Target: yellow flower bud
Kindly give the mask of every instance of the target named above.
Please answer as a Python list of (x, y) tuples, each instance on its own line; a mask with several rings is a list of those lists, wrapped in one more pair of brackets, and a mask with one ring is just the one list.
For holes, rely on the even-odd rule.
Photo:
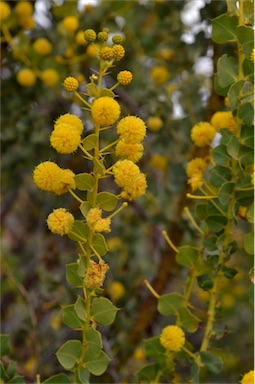
[(65, 209), (64, 208), (60, 208), (58, 209), (54, 209), (52, 213), (49, 215), (47, 219), (47, 223), (48, 227), (52, 233), (58, 234), (62, 236), (68, 233), (74, 221), (74, 218), (72, 214)]
[(62, 24), (64, 28), (68, 33), (72, 33), (78, 28), (79, 24), (79, 22), (77, 18), (73, 16), (68, 16), (63, 19)]
[(41, 74), (41, 79), (46, 87), (51, 87), (55, 86), (58, 82), (59, 80), (59, 76), (56, 70), (49, 68), (47, 69), (45, 69)]
[(77, 90), (79, 86), (79, 84), (76, 78), (70, 76), (68, 77), (64, 80), (64, 84), (63, 84), (66, 91), (71, 92), (73, 92)]
[(133, 77), (131, 72), (126, 70), (119, 72), (117, 76), (117, 80), (119, 83), (120, 84), (125, 86), (126, 85), (130, 84), (132, 80), (132, 76)]
[(92, 29), (87, 29), (86, 31), (85, 29), (84, 36), (85, 40), (89, 42), (94, 42), (96, 40), (96, 36), (97, 36), (95, 31)]
[(120, 61), (124, 56), (125, 55), (125, 51), (122, 45), (118, 44), (115, 45), (114, 44), (112, 48), (113, 52), (113, 56), (116, 61)]
[(180, 327), (174, 325), (170, 325), (170, 326), (165, 327), (162, 331), (160, 335), (160, 341), (161, 345), (168, 351), (175, 352), (179, 352), (184, 345), (185, 341), (185, 335), (183, 331)]
[(17, 80), (19, 84), (25, 87), (29, 87), (33, 85), (36, 81), (36, 76), (34, 72), (31, 69), (27, 68), (22, 68), (17, 74)]
[(33, 47), (35, 51), (38, 55), (43, 56), (48, 55), (52, 50), (52, 44), (45, 38), (39, 38), (33, 43)]
[(104, 47), (100, 50), (99, 55), (102, 60), (110, 60), (113, 56), (113, 52), (112, 48), (108, 47)]
[(11, 9), (9, 5), (9, 4), (4, 1), (0, 3), (0, 20), (1, 22), (5, 20), (9, 17), (11, 13)]

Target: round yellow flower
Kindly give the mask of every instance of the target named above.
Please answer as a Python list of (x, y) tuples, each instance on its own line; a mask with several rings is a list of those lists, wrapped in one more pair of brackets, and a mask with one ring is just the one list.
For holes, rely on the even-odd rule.
[(52, 50), (52, 44), (45, 38), (39, 38), (33, 43), (33, 47), (35, 51), (38, 55), (43, 56), (48, 55)]
[(67, 32), (72, 33), (76, 30), (77, 30), (78, 26), (79, 26), (79, 22), (77, 18), (73, 16), (68, 16), (63, 19), (62, 24), (64, 28)]
[(74, 218), (72, 214), (65, 209), (64, 208), (60, 208), (58, 209), (54, 209), (52, 213), (49, 215), (47, 219), (47, 223), (48, 227), (52, 233), (58, 234), (62, 236), (68, 233), (74, 221)]
[(123, 140), (120, 140), (116, 146), (115, 152), (117, 157), (119, 157), (122, 159), (127, 159), (133, 161), (134, 163), (138, 162), (141, 158), (143, 154), (143, 145), (139, 143), (131, 144), (127, 143)]
[(59, 125), (64, 123), (69, 125), (74, 129), (81, 135), (84, 129), (83, 124), (81, 120), (78, 116), (68, 113), (65, 114), (60, 116), (56, 121), (54, 125), (54, 129), (55, 128)]
[(84, 33), (83, 30), (81, 30), (77, 32), (75, 36), (75, 40), (77, 44), (78, 45), (82, 46), (87, 44), (87, 42), (84, 37)]
[(133, 357), (136, 361), (143, 361), (146, 357), (146, 355), (144, 349), (140, 347), (137, 347), (134, 352)]
[(205, 159), (201, 158), (196, 158), (187, 163), (186, 172), (188, 176), (188, 177), (192, 177), (194, 174), (203, 173), (204, 171), (207, 167), (207, 163)]
[(109, 286), (108, 289), (108, 293), (109, 291), (110, 296), (113, 301), (117, 301), (124, 296), (126, 291), (124, 286), (121, 282), (117, 281), (113, 281)]
[(117, 80), (119, 83), (119, 84), (124, 86), (130, 84), (132, 80), (133, 76), (131, 72), (126, 70), (122, 71), (120, 71), (117, 76)]
[(235, 119), (233, 116), (231, 111), (219, 111), (215, 113), (214, 114), (211, 119), (211, 124), (215, 129), (218, 133), (220, 130), (220, 129), (227, 128), (233, 133), (235, 133), (237, 128)]
[(25, 87), (29, 87), (33, 85), (36, 81), (36, 76), (34, 72), (31, 69), (27, 68), (22, 68), (17, 74), (17, 80), (19, 84)]
[(70, 154), (76, 151), (80, 143), (81, 139), (80, 133), (73, 129), (71, 125), (63, 123), (64, 124), (58, 124), (54, 129), (50, 137), (50, 141), (51, 145), (58, 153), (63, 154)]
[(154, 169), (164, 171), (167, 169), (167, 164), (168, 164), (167, 160), (164, 156), (157, 154), (156, 154), (152, 156), (150, 160), (150, 164)]
[(33, 175), (33, 179), (37, 187), (45, 191), (52, 192), (57, 188), (55, 187), (59, 188), (59, 179), (60, 181), (62, 175), (61, 170), (61, 169), (58, 165), (53, 162), (49, 161), (47, 161), (38, 165), (34, 170)]
[(112, 47), (113, 52), (113, 56), (116, 61), (120, 61), (124, 56), (125, 54), (125, 50), (122, 45), (118, 44), (117, 44)]
[(11, 9), (8, 3), (4, 2), (1, 2), (0, 5), (0, 21), (4, 21), (5, 20), (9, 18), (7, 17), (9, 17), (11, 13)]
[(63, 84), (66, 91), (71, 92), (73, 92), (77, 90), (79, 86), (78, 80), (75, 78), (70, 76), (68, 77), (64, 80), (64, 84)]
[(41, 79), (46, 87), (53, 87), (57, 84), (59, 80), (59, 76), (56, 70), (55, 69), (47, 68), (49, 69), (45, 69), (41, 74)]
[(59, 179), (59, 183), (54, 186), (53, 192), (58, 195), (61, 195), (67, 193), (69, 189), (74, 189), (76, 188), (75, 179), (74, 180), (75, 174), (69, 169), (61, 169), (61, 174)]
[(170, 74), (167, 68), (163, 66), (156, 66), (151, 70), (151, 74), (150, 72), (151, 77), (155, 83), (160, 85), (168, 81), (170, 77)]
[(194, 143), (199, 147), (203, 147), (209, 145), (214, 138), (216, 131), (214, 127), (210, 124), (207, 122), (201, 122), (193, 126), (193, 127), (191, 131), (191, 138)]
[(180, 327), (174, 325), (170, 325), (170, 326), (165, 327), (162, 331), (160, 335), (160, 342), (163, 347), (168, 351), (173, 352), (179, 352), (184, 345), (185, 341), (185, 335), (183, 331)]
[(24, 14), (25, 15), (20, 15), (18, 18), (18, 23), (22, 28), (27, 29), (34, 29), (35, 25), (35, 21), (34, 20), (31, 16)]
[(113, 125), (119, 117), (120, 115), (120, 107), (118, 103), (113, 98), (106, 96), (96, 99), (93, 103), (91, 109), (92, 116), (96, 124), (97, 124), (104, 127)]
[(103, 31), (102, 31), (98, 33), (97, 37), (99, 41), (105, 42), (107, 41), (109, 36), (108, 33), (109, 32)]
[(31, 3), (32, 2), (25, 1), (21, 1), (16, 4), (15, 9), (16, 13), (21, 16), (31, 16), (33, 13), (33, 7)]
[(101, 48), (101, 49), (99, 53), (99, 55), (102, 60), (108, 60), (112, 59), (113, 55), (113, 51), (111, 47), (105, 47)]
[(123, 40), (123, 36), (119, 34), (114, 35), (112, 37), (112, 41), (113, 43), (118, 45), (121, 44), (122, 44)]
[(122, 197), (128, 200), (132, 201), (137, 199), (145, 194), (147, 186), (146, 178), (144, 174), (140, 172), (133, 180), (133, 182), (126, 186), (121, 194)]
[(161, 118), (157, 116), (150, 116), (147, 121), (148, 129), (151, 131), (155, 132), (159, 131), (162, 127), (163, 126), (163, 122)]
[(107, 233), (111, 231), (110, 229), (111, 219), (109, 218), (102, 218), (102, 210), (99, 208), (91, 208), (88, 213), (86, 218), (88, 226), (89, 226), (91, 230), (93, 230), (96, 232), (107, 232)]
[(98, 264), (92, 260), (90, 260), (90, 262), (85, 278), (85, 283), (87, 287), (91, 289), (95, 289), (100, 288), (103, 284), (107, 270), (109, 269), (109, 267), (106, 263), (102, 262)]
[(85, 29), (84, 36), (85, 40), (88, 42), (93, 42), (95, 41), (97, 36), (95, 31), (92, 29), (87, 29), (86, 31)]
[(243, 376), (241, 381), (239, 382), (242, 384), (254, 384), (254, 370), (252, 370), (250, 371)]
[(134, 144), (138, 143), (143, 140), (146, 134), (146, 126), (143, 120), (137, 117), (133, 116), (127, 116), (120, 120), (117, 126), (117, 132), (122, 140), (125, 140), (126, 143)]
[(140, 175), (140, 170), (138, 166), (131, 161), (129, 160), (119, 160), (114, 164), (113, 169), (114, 179), (116, 184), (120, 187), (127, 188), (128, 186), (132, 186), (133, 183), (137, 176)]

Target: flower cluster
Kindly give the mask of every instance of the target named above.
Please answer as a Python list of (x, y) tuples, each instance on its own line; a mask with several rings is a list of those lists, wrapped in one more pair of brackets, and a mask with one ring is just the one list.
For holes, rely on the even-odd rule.
[(50, 229), (52, 233), (58, 234), (62, 236), (68, 234), (69, 231), (74, 221), (74, 218), (72, 214), (65, 209), (64, 208), (60, 208), (58, 209), (54, 209), (52, 213), (48, 215), (47, 222), (48, 228)]
[(189, 177), (188, 182), (191, 186), (193, 191), (197, 190), (198, 188), (202, 186), (203, 182), (202, 180), (203, 174), (206, 169), (208, 165), (207, 159), (206, 159), (198, 157), (188, 162), (186, 169), (187, 176)]
[(97, 232), (110, 232), (110, 228), (111, 220), (108, 216), (108, 218), (102, 218), (102, 210), (98, 208), (93, 208), (89, 210), (89, 211), (86, 218), (87, 222), (88, 225), (91, 230)]
[(214, 114), (211, 119), (211, 124), (215, 129), (218, 133), (221, 129), (225, 128), (229, 129), (231, 133), (232, 132), (234, 135), (236, 132), (236, 127), (237, 127), (235, 119), (230, 111), (219, 111), (215, 113)]
[(185, 335), (182, 329), (179, 327), (175, 325), (169, 325), (163, 329), (160, 335), (160, 342), (163, 347), (169, 352), (179, 352), (184, 345), (185, 341)]
[(88, 288), (93, 290), (99, 288), (103, 285), (105, 278), (106, 273), (109, 268), (109, 267), (106, 263), (102, 262), (98, 264), (92, 260), (90, 260), (90, 262), (85, 278), (85, 283), (87, 287)]
[(215, 136), (216, 132), (215, 128), (209, 123), (207, 122), (201, 122), (193, 126), (193, 127), (191, 131), (191, 138), (195, 145), (199, 147), (204, 147), (210, 145)]

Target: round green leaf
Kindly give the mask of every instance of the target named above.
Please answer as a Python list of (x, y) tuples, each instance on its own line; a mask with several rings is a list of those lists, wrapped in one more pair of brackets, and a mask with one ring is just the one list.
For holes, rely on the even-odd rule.
[(180, 323), (188, 332), (192, 333), (196, 331), (198, 327), (201, 320), (190, 312), (187, 308), (183, 307), (181, 307), (178, 311)]
[(86, 307), (85, 300), (80, 296), (79, 295), (75, 303), (74, 308), (75, 311), (79, 319), (81, 319), (83, 321), (87, 320), (86, 319)]
[(95, 321), (96, 321), (103, 325), (108, 325), (112, 324), (115, 318), (118, 308), (115, 307), (109, 299), (102, 297), (98, 298), (93, 299), (92, 307), (92, 315)]
[(159, 337), (151, 337), (153, 338), (146, 339), (144, 342), (145, 347), (146, 355), (152, 357), (158, 357), (165, 354), (165, 349), (160, 343)]
[(244, 248), (247, 253), (251, 255), (254, 255), (254, 233), (253, 231), (246, 234), (245, 233), (244, 240)]
[(232, 41), (237, 39), (237, 29), (238, 21), (236, 16), (231, 16), (227, 13), (225, 13), (213, 19), (212, 20), (212, 37), (215, 42), (221, 44), (223, 44), (229, 41)]
[(103, 209), (107, 211), (111, 211), (115, 208), (118, 201), (118, 197), (108, 192), (100, 192), (97, 196), (97, 203), (101, 209)]
[(66, 279), (69, 284), (78, 287), (82, 287), (83, 285), (83, 280), (78, 274), (78, 264), (76, 263), (71, 263), (66, 265)]
[(73, 223), (71, 228), (68, 233), (68, 237), (73, 240), (75, 241), (79, 241), (86, 242), (89, 234), (89, 229), (88, 225), (79, 220), (75, 220)]
[(83, 216), (86, 218), (87, 215), (92, 206), (88, 201), (83, 202), (80, 206), (80, 210)]
[(100, 256), (104, 256), (107, 252), (109, 250), (107, 246), (107, 244), (103, 235), (99, 233), (97, 233), (97, 234), (93, 236), (92, 243), (93, 248), (98, 252)]
[(78, 340), (69, 340), (63, 344), (56, 353), (57, 358), (60, 364), (67, 370), (71, 370), (75, 365), (79, 359), (81, 355), (82, 343)]
[(63, 308), (62, 319), (63, 323), (71, 328), (75, 329), (79, 329), (83, 327), (84, 321), (83, 321), (77, 316), (74, 305), (68, 305)]
[(68, 376), (62, 373), (52, 376), (43, 382), (42, 384), (63, 384), (63, 383), (67, 384), (71, 384), (71, 382)]
[(168, 293), (170, 294), (166, 294), (159, 297), (158, 302), (157, 308), (160, 314), (167, 316), (170, 315), (175, 314), (183, 304), (183, 297), (181, 294), (175, 293)]
[(190, 266), (194, 266), (199, 257), (199, 251), (196, 249), (190, 246), (181, 246), (183, 247), (179, 247), (179, 251), (178, 252), (176, 255), (176, 259), (177, 263), (183, 266), (190, 267)]
[(81, 173), (76, 175), (75, 175), (74, 179), (75, 179), (76, 188), (81, 191), (90, 190), (92, 189), (95, 183), (95, 179), (94, 178), (91, 174), (87, 173)]
[(102, 375), (105, 372), (110, 361), (110, 359), (102, 350), (97, 358), (95, 358), (92, 356), (87, 356), (87, 360), (85, 361), (87, 370), (93, 374), (93, 375), (98, 376)]
[(96, 145), (98, 140), (98, 135), (94, 133), (93, 133), (89, 135), (84, 138), (82, 142), (83, 146), (85, 149), (85, 150), (89, 151), (93, 149)]
[(232, 84), (236, 82), (238, 78), (238, 63), (236, 58), (230, 57), (229, 57), (225, 54), (219, 58), (217, 65), (217, 69), (218, 81), (219, 85), (223, 88), (228, 87)]

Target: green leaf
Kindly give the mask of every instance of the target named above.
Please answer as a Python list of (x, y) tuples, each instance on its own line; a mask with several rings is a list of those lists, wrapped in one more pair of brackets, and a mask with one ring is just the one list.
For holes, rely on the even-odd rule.
[(213, 286), (213, 283), (209, 275), (210, 274), (207, 274), (199, 276), (198, 277), (197, 279), (199, 287), (204, 290), (206, 291), (210, 290)]
[(87, 215), (89, 211), (92, 207), (92, 205), (87, 201), (83, 202), (80, 206), (80, 210), (83, 216), (86, 218)]
[(230, 156), (236, 160), (238, 159), (239, 154), (240, 144), (238, 138), (236, 136), (232, 135), (230, 138), (229, 142), (227, 144), (227, 151)]
[(248, 102), (247, 102), (243, 104), (238, 108), (238, 114), (239, 118), (243, 121), (243, 123), (248, 125), (252, 125), (254, 116), (254, 109), (252, 104)]
[(87, 370), (92, 373), (93, 375), (98, 376), (102, 375), (105, 372), (110, 361), (110, 359), (102, 350), (97, 358), (93, 358), (93, 356), (87, 356), (86, 365)]
[(237, 14), (236, 1), (234, 0), (227, 0), (227, 6), (228, 14), (230, 14), (232, 16)]
[(159, 370), (158, 364), (156, 363), (151, 363), (153, 364), (149, 364), (137, 371), (135, 379), (135, 384), (147, 383), (151, 383), (154, 382), (155, 379)]
[(240, 148), (239, 155), (239, 159), (240, 163), (244, 166), (253, 165), (254, 163), (254, 154), (253, 149), (243, 145), (241, 145)]
[(220, 215), (214, 215), (208, 216), (206, 220), (205, 220), (210, 230), (216, 233), (222, 230), (226, 225), (228, 221), (226, 217), (219, 214)]
[(254, 203), (252, 203), (252, 204), (248, 209), (247, 213), (246, 214), (247, 219), (249, 223), (254, 223)]
[(8, 384), (25, 384), (24, 377), (20, 375), (15, 375), (12, 379), (8, 381)]
[(248, 26), (243, 26), (243, 25), (237, 27), (237, 33), (238, 39), (242, 46), (245, 56), (249, 61), (250, 59), (251, 54), (253, 47), (254, 49), (254, 31), (252, 27)]
[(77, 313), (78, 318), (85, 322), (86, 318), (86, 307), (85, 300), (80, 296), (79, 295), (75, 303), (74, 308), (76, 315)]
[(93, 83), (91, 82), (87, 84), (86, 87), (88, 95), (92, 97), (97, 97), (98, 91), (96, 85)]
[(237, 81), (238, 77), (238, 63), (236, 58), (230, 57), (229, 57), (225, 54), (219, 58), (217, 65), (217, 70), (218, 80), (219, 86), (223, 88), (230, 87), (233, 83)]
[(4, 380), (4, 384), (5, 384), (5, 382), (8, 382), (9, 378), (9, 376), (7, 374), (5, 368), (4, 370), (4, 366), (1, 360), (0, 362), (0, 377), (3, 381)]
[(115, 93), (112, 91), (106, 88), (103, 88), (100, 92), (100, 97), (105, 96), (114, 98), (115, 97)]
[(94, 133), (92, 133), (85, 137), (82, 141), (83, 146), (85, 150), (89, 151), (95, 148), (96, 145), (98, 141), (98, 135)]
[(254, 255), (254, 233), (253, 231), (244, 235), (244, 248), (247, 253), (251, 255)]
[(69, 340), (63, 344), (56, 353), (57, 358), (60, 364), (67, 370), (71, 370), (75, 365), (79, 359), (81, 355), (82, 345), (80, 341), (78, 340)]
[(6, 373), (9, 378), (13, 377), (15, 374), (17, 367), (17, 363), (15, 361), (11, 360), (9, 360), (8, 364), (8, 368), (6, 368)]
[(115, 307), (109, 299), (102, 297), (98, 298), (95, 298), (92, 303), (92, 315), (95, 321), (98, 322), (103, 325), (108, 325), (112, 324), (115, 318), (118, 308)]
[(219, 145), (213, 149), (212, 154), (215, 161), (218, 164), (224, 165), (229, 159), (229, 156), (227, 152), (226, 146), (222, 144)]
[(222, 268), (222, 272), (226, 278), (231, 280), (232, 279), (233, 279), (238, 272), (236, 269), (231, 268), (224, 266)]
[(90, 384), (90, 373), (87, 369), (83, 368), (81, 369), (80, 369), (78, 373), (80, 381), (80, 384)]
[(104, 256), (107, 252), (109, 250), (107, 244), (103, 235), (99, 233), (98, 233), (93, 236), (92, 243), (93, 248), (97, 251), (100, 256)]
[(82, 173), (75, 175), (74, 180), (75, 178), (76, 188), (79, 190), (83, 191), (88, 190), (88, 191), (92, 189), (93, 188), (95, 184), (95, 180), (93, 176), (91, 174), (87, 173)]
[(75, 241), (79, 241), (86, 242), (89, 235), (89, 229), (88, 225), (80, 221), (76, 220), (75, 220), (72, 225), (71, 229), (69, 230), (68, 237), (73, 240)]
[(86, 333), (86, 338), (88, 345), (88, 349), (86, 353), (87, 354), (93, 354), (94, 358), (95, 358), (100, 355), (100, 354), (102, 347), (102, 338), (100, 332), (98, 331), (94, 328), (90, 327)]
[(191, 333), (195, 332), (198, 328), (199, 324), (201, 320), (190, 312), (187, 308), (183, 307), (181, 307), (178, 312), (179, 316), (180, 325), (184, 327), (187, 331)]
[(68, 305), (63, 308), (62, 319), (63, 323), (69, 327), (75, 329), (79, 329), (83, 327), (84, 321), (81, 320), (76, 314), (74, 305)]
[(144, 341), (146, 356), (151, 357), (155, 357), (155, 358), (165, 354), (165, 349), (160, 343), (159, 337), (157, 336), (158, 337), (154, 337), (144, 340)]
[(83, 280), (78, 274), (78, 264), (76, 263), (71, 263), (66, 265), (66, 279), (69, 284), (78, 287), (82, 287), (83, 285)]
[(229, 103), (228, 102), (229, 107), (232, 111), (236, 109), (237, 108), (240, 97), (240, 94), (244, 84), (245, 83), (244, 80), (240, 80), (231, 85), (231, 86), (228, 91), (228, 95)]
[(242, 144), (250, 148), (254, 149), (254, 129), (249, 126), (243, 125), (241, 128), (241, 136)]
[(11, 351), (10, 343), (9, 338), (10, 340), (10, 336), (7, 334), (0, 334), (0, 355), (1, 357), (7, 355), (9, 355)]
[(107, 211), (111, 211), (115, 208), (118, 201), (118, 197), (108, 192), (100, 192), (97, 196), (97, 203), (101, 209), (103, 209)]
[(230, 169), (229, 168), (217, 165), (218, 166), (216, 166), (209, 170), (209, 180), (213, 186), (217, 187), (221, 187), (221, 185), (227, 181), (230, 181), (232, 176), (232, 173)]
[(220, 373), (222, 369), (222, 361), (220, 357), (216, 356), (209, 352), (200, 352), (201, 360), (204, 365), (205, 368), (209, 371), (216, 374)]
[(218, 198), (221, 204), (224, 204), (222, 205), (228, 204), (231, 198), (231, 195), (235, 187), (235, 183), (231, 182), (225, 182), (221, 187), (218, 192)]
[(105, 174), (105, 168), (102, 160), (97, 160), (96, 158), (92, 158), (94, 159), (92, 160), (94, 165), (94, 172), (98, 173), (101, 177), (102, 176)]
[(227, 97), (229, 88), (230, 88), (229, 86), (225, 87), (220, 86), (219, 80), (219, 76), (218, 73), (215, 73), (214, 78), (214, 89), (217, 94), (224, 97)]
[(63, 384), (63, 383), (67, 384), (71, 384), (71, 382), (68, 376), (62, 373), (52, 376), (44, 381), (42, 384)]
[(247, 23), (254, 24), (254, 4), (253, 0), (244, 0), (243, 3), (243, 9), (244, 19)]
[(180, 249), (176, 255), (176, 259), (177, 263), (183, 266), (188, 267), (194, 266), (199, 257), (199, 251), (191, 246), (182, 246), (178, 248)]
[(227, 42), (232, 41), (237, 39), (237, 30), (238, 20), (236, 16), (231, 16), (230, 17), (228, 13), (225, 13), (213, 19), (212, 20), (212, 38), (216, 43), (223, 44)]
[(195, 211), (196, 213), (196, 217), (200, 220), (205, 220), (208, 214), (207, 209), (207, 204), (200, 204), (196, 205)]
[(203, 244), (206, 250), (210, 252), (213, 252), (218, 250), (216, 249), (218, 249), (216, 244), (217, 236), (215, 235), (213, 235), (209, 237), (203, 241)]
[(166, 316), (171, 315), (176, 313), (182, 305), (183, 303), (183, 296), (177, 293), (168, 293), (170, 294), (166, 294), (159, 297), (158, 302), (157, 308), (160, 314)]

